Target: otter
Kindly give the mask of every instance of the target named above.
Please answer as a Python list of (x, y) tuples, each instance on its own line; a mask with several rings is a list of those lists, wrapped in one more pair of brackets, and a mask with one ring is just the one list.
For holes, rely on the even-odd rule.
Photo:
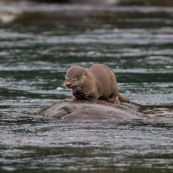
[(120, 95), (118, 91), (118, 87), (116, 77), (112, 69), (107, 66), (103, 64), (95, 64), (90, 67), (91, 68), (85, 68), (80, 66), (74, 65), (76, 66), (71, 66), (66, 72), (64, 85), (68, 88), (72, 89), (72, 94), (78, 99), (94, 100), (101, 99), (105, 99), (111, 102), (116, 103), (126, 102), (130, 102), (130, 100), (126, 97)]

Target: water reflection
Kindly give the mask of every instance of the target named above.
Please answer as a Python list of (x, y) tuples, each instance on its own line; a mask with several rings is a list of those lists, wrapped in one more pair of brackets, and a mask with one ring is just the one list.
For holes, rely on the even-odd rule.
[[(117, 169), (119, 171), (127, 171), (132, 168), (139, 167), (158, 169), (165, 167), (165, 165), (171, 165), (171, 155), (172, 151), (169, 145), (172, 141), (172, 127), (154, 127), (151, 125), (128, 125), (116, 126), (112, 124), (105, 126), (101, 124), (84, 124), (68, 124), (68, 125), (60, 123), (49, 123), (42, 121), (33, 122), (31, 127), (31, 121), (16, 123), (12, 126), (10, 132), (6, 126), (6, 134), (1, 134), (2, 147), (1, 152), (3, 159), (1, 159), (1, 165), (5, 165), (1, 168), (6, 169), (13, 168), (14, 170), (27, 169), (27, 168), (34, 169), (48, 169), (67, 171), (95, 170), (99, 169), (107, 171), (113, 171)], [(6, 147), (11, 145), (13, 149)], [(16, 168), (16, 165), (22, 165), (20, 166)], [(22, 137), (18, 137), (20, 133)], [(4, 135), (7, 137), (4, 139)]]

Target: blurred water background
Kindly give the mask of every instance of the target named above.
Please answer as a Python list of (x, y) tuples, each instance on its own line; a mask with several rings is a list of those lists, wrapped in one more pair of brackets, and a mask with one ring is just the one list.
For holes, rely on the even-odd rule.
[(150, 1), (119, 1), (110, 1), (103, 5), (70, 2), (64, 4), (23, 1), (4, 1), (0, 0), (0, 7), (0, 172), (51, 172), (55, 171), (66, 172), (129, 172), (171, 172), (173, 168), (173, 122), (166, 124), (146, 123), (129, 123), (118, 125), (110, 124), (104, 125), (99, 123), (83, 124), (73, 124), (50, 120), (34, 115), (33, 112), (60, 99), (71, 97), (71, 92), (63, 86), (64, 77), (67, 67), (76, 64), (88, 67), (94, 63), (102, 63), (111, 67), (117, 75), (120, 93), (129, 97), (132, 101), (145, 106), (150, 105), (172, 105), (173, 95), (173, 9), (171, 1)]

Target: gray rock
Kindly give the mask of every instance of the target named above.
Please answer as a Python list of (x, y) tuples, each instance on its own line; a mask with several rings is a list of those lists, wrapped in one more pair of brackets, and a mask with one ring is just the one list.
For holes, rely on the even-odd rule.
[(38, 111), (37, 114), (45, 116), (50, 118), (57, 119), (65, 121), (82, 122), (82, 121), (103, 122), (109, 122), (107, 121), (113, 122), (117, 122), (117, 123), (121, 122), (125, 122), (134, 120), (141, 119), (142, 114), (139, 112), (140, 106), (136, 104), (132, 103), (124, 103), (120, 104), (110, 103), (106, 101), (101, 100), (91, 101), (85, 100), (69, 99), (67, 100), (60, 100), (49, 106)]

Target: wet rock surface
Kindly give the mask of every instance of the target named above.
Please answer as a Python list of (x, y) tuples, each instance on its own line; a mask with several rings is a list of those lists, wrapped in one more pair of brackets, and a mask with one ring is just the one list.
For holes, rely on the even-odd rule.
[(125, 103), (119, 104), (111, 103), (101, 100), (91, 101), (85, 100), (69, 99), (65, 99), (67, 100), (62, 100), (58, 101), (51, 105), (38, 111), (37, 114), (52, 118), (68, 121), (84, 121), (82, 120), (89, 121), (106, 121), (123, 122), (128, 121), (134, 119), (142, 119), (139, 117), (143, 115), (138, 111), (140, 107), (139, 105), (132, 103)]
[(47, 107), (40, 109), (36, 114), (44, 116), (49, 118), (66, 121), (75, 122), (84, 122), (82, 121), (89, 122), (108, 122), (123, 123), (131, 121), (141, 121), (147, 123), (165, 123), (169, 124), (169, 123), (173, 122), (173, 116), (172, 118), (173, 110), (173, 106), (171, 105), (159, 106), (145, 106), (139, 105), (135, 103), (124, 103), (120, 104), (110, 103), (106, 101), (102, 100), (91, 101), (87, 100), (70, 99), (66, 99), (64, 100), (60, 100)]

